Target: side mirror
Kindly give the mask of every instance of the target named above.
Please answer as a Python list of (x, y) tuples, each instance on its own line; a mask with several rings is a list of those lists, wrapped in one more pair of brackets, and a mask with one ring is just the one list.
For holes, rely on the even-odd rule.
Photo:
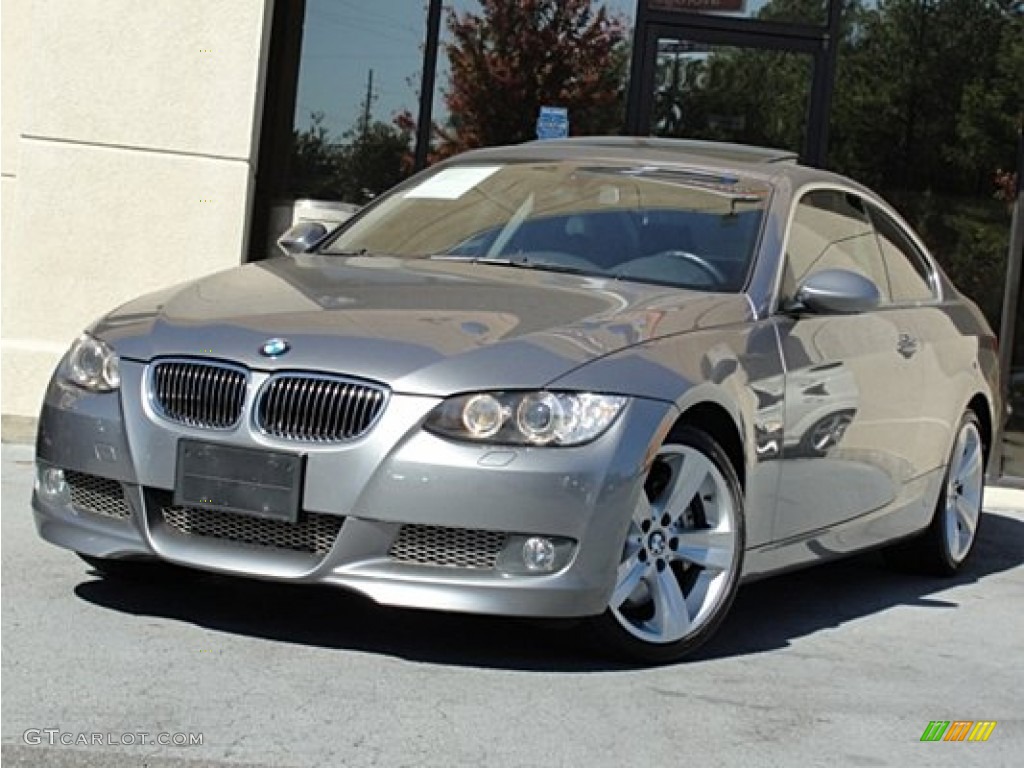
[(290, 228), (277, 240), (277, 244), (286, 255), (293, 255), (307, 252), (313, 246), (329, 233), (327, 229), (321, 222), (298, 222)]
[(799, 287), (790, 308), (794, 310), (822, 314), (853, 314), (871, 310), (877, 308), (881, 302), (881, 295), (877, 286), (869, 279), (851, 271), (840, 269), (830, 269), (818, 272), (807, 278)]

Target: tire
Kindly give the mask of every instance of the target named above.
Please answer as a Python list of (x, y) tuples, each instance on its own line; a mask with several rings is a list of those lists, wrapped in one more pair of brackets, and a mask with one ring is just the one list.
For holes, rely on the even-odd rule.
[(721, 446), (706, 433), (688, 426), (675, 430), (656, 455), (644, 484), (644, 492), (631, 517), (609, 605), (603, 614), (590, 620), (594, 636), (603, 651), (634, 662), (661, 663), (676, 661), (693, 651), (713, 635), (731, 606), (739, 584), (745, 541), (743, 494), (735, 470)]
[(982, 521), (985, 463), (985, 450), (977, 417), (970, 409), (961, 418), (946, 469), (942, 486), (931, 523), (923, 533), (911, 539), (888, 548), (883, 553), (887, 563), (901, 570), (948, 577), (960, 571), (970, 560)]

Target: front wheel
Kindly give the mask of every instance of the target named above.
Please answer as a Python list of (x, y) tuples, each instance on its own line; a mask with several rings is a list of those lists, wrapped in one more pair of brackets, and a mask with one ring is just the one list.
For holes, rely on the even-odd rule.
[(688, 426), (675, 431), (660, 449), (645, 480), (644, 491), (632, 514), (617, 572), (615, 586), (606, 612), (595, 620), (598, 637), (610, 651), (633, 660), (654, 663), (674, 661), (693, 651), (713, 634), (730, 608), (738, 586), (745, 541), (743, 496), (734, 468), (718, 443), (706, 433)]

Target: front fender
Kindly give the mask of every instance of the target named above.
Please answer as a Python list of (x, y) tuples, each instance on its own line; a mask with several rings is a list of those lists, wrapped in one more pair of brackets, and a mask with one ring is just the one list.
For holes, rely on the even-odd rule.
[[(547, 384), (552, 389), (581, 390), (623, 394), (672, 403), (681, 414), (698, 405), (713, 404), (728, 414), (741, 438), (745, 460), (748, 546), (756, 546), (769, 541), (777, 487), (776, 459), (780, 456), (784, 400), (784, 370), (777, 336), (773, 324), (766, 322), (689, 333), (659, 339), (637, 345), (586, 364)], [(658, 437), (658, 445), (670, 428), (670, 424)], [(772, 441), (780, 441), (773, 451)]]

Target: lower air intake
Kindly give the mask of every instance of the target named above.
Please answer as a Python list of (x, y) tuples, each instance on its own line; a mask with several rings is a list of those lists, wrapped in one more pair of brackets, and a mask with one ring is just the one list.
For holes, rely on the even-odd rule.
[(131, 513), (120, 482), (113, 480), (75, 471), (65, 471), (65, 479), (69, 487), (72, 505), (78, 510), (97, 515), (111, 518), (122, 519), (130, 517)]
[(313, 554), (323, 556), (327, 554), (335, 542), (344, 519), (339, 516), (305, 512), (297, 523), (264, 519), (247, 515), (200, 508), (165, 506), (160, 510), (164, 523), (180, 535), (218, 539), (248, 545)]
[(493, 569), (508, 536), (505, 532), (411, 524), (403, 525), (389, 552), (390, 558), (395, 561), (425, 565), (475, 569)]

